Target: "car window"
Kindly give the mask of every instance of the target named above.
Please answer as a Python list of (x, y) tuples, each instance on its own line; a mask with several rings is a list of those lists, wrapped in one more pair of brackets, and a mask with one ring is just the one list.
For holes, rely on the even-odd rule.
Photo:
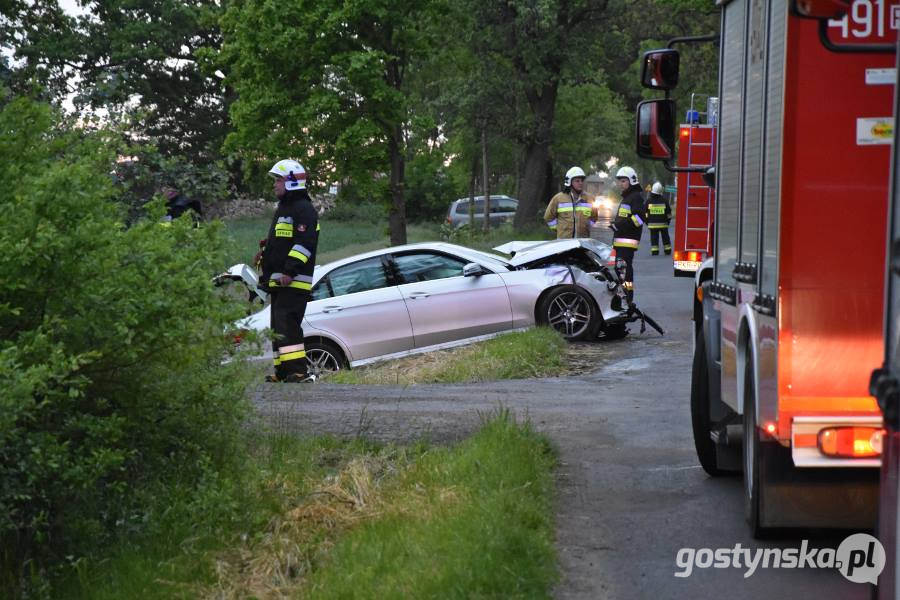
[(318, 300), (326, 298), (331, 297), (331, 291), (328, 285), (328, 278), (324, 277), (312, 288), (311, 295), (311, 300)]
[(433, 253), (414, 253), (410, 254), (395, 255), (393, 259), (399, 280), (403, 283), (412, 283), (459, 276), (463, 276), (463, 268), (467, 262), (461, 259)]
[(328, 278), (335, 297), (347, 294), (362, 292), (387, 287), (388, 283), (384, 267), (380, 257), (375, 257), (340, 267), (329, 273)]
[[(456, 214), (460, 214), (467, 215), (469, 211), (469, 201), (457, 203)], [(483, 214), (484, 208), (484, 200), (475, 200), (475, 214)]]
[(500, 212), (515, 212), (517, 209), (517, 201), (510, 199), (499, 199), (499, 208)]

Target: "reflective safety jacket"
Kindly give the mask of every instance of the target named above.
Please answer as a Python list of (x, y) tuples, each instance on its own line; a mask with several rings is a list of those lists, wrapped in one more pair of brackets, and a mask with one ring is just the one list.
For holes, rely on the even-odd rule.
[(671, 209), (668, 200), (661, 195), (651, 193), (646, 205), (645, 216), (645, 220), (649, 229), (662, 229), (667, 228), (671, 218)]
[(613, 246), (617, 247), (638, 249), (644, 221), (642, 216), (644, 212), (643, 205), (643, 193), (639, 185), (632, 185), (623, 193), (623, 197), (618, 207), (611, 227), (614, 231)]
[[(305, 190), (290, 191), (280, 200), (272, 220), (262, 257), (262, 273), (259, 286), (271, 290), (290, 288), (308, 292), (312, 286), (312, 277), (315, 264), (319, 227), (316, 210)], [(283, 275), (289, 275), (293, 281), (287, 286), (282, 286), (277, 280)]]
[(594, 197), (588, 194), (582, 193), (580, 197), (576, 198), (569, 193), (560, 192), (553, 196), (545, 212), (544, 218), (550, 228), (556, 231), (558, 239), (567, 238), (590, 238), (590, 228), (597, 220), (597, 210), (593, 205)]

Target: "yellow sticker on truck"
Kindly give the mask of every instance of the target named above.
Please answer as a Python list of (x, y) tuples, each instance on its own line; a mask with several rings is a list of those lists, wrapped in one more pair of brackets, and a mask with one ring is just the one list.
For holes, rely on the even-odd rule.
[(882, 118), (857, 118), (856, 123), (856, 131), (857, 145), (891, 144), (893, 137), (893, 121), (892, 117), (884, 117)]

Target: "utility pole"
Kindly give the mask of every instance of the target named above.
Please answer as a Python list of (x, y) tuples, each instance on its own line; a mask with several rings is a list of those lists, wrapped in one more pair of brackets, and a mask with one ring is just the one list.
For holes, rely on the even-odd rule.
[(481, 133), (482, 149), (483, 186), (484, 202), (484, 220), (483, 229), (485, 233), (489, 232), (490, 226), (490, 201), (488, 157), (487, 151), (486, 132), (486, 126), (483, 124)]

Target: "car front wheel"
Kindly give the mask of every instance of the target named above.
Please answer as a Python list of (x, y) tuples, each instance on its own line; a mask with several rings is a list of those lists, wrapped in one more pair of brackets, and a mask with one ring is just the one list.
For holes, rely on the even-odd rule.
[(591, 339), (596, 333), (602, 319), (593, 300), (586, 291), (577, 286), (571, 285), (565, 285), (554, 289), (542, 300), (538, 312), (538, 323), (551, 327), (560, 333), (566, 340), (573, 341)]

